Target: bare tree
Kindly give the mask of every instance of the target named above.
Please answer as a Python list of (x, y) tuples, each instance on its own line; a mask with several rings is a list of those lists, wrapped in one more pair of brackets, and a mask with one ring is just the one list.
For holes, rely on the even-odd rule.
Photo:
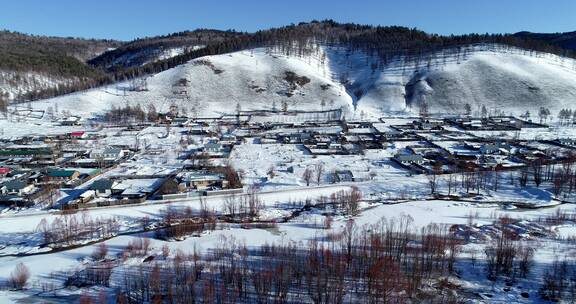
[(246, 203), (248, 210), (248, 214), (253, 217), (258, 216), (259, 213), (262, 208), (263, 205), (261, 200), (259, 197), (258, 193), (258, 189), (256, 186), (253, 186), (249, 187), (248, 192), (245, 198), (246, 198), (247, 202)]
[(318, 186), (319, 184), (320, 186), (324, 172), (324, 164), (320, 162), (315, 165), (316, 181)]
[(524, 114), (520, 115), (520, 117), (527, 121), (529, 120), (531, 115), (530, 113), (531, 112), (527, 110)]
[(0, 113), (2, 113), (5, 119), (6, 118), (8, 117), (8, 105), (9, 103), (7, 98), (1, 93), (0, 94)]
[(486, 118), (488, 117), (488, 113), (487, 109), (485, 105), (482, 105), (481, 110), (481, 116), (482, 118)]
[(225, 180), (227, 181), (230, 188), (241, 188), (242, 186), (238, 172), (230, 165), (227, 165), (224, 169), (223, 168)]
[(235, 194), (230, 194), (232, 195), (228, 195), (225, 199), (224, 204), (225, 209), (229, 216), (234, 217), (235, 217), (238, 211), (238, 202), (237, 198)]
[(538, 114), (538, 115), (540, 119), (540, 123), (546, 122), (547, 119), (550, 114), (550, 110), (544, 107), (540, 107)]
[(513, 272), (514, 261), (518, 254), (518, 248), (511, 234), (507, 232), (503, 232), (497, 238), (492, 246), (487, 247), (485, 251), (487, 263), (487, 271), (489, 279), (494, 280), (503, 274), (509, 275)]
[(323, 228), (326, 229), (331, 229), (333, 221), (333, 218), (329, 215), (327, 215), (324, 219), (323, 224)]
[(535, 183), (538, 188), (542, 182), (542, 173), (543, 165), (541, 160), (539, 159), (532, 161), (531, 164), (531, 169), (533, 176), (534, 183)]
[(353, 186), (350, 191), (343, 191), (345, 190), (340, 191), (335, 194), (335, 200), (339, 202), (344, 209), (348, 214), (355, 215), (358, 213), (360, 200), (362, 199), (362, 194), (358, 187)]
[(311, 169), (307, 167), (304, 171), (302, 177), (306, 183), (306, 186), (309, 186), (311, 181), (312, 181), (313, 175), (312, 171)]
[(456, 186), (456, 176), (455, 178), (454, 174), (448, 174), (447, 177), (447, 181), (448, 195), (450, 196), (452, 192), (453, 188), (457, 187)]
[(521, 187), (526, 187), (528, 180), (528, 169), (524, 168), (522, 168), (520, 172), (519, 182)]
[(434, 164), (434, 165), (431, 173), (427, 175), (428, 182), (430, 189), (430, 194), (432, 195), (436, 194), (438, 185), (438, 176), (442, 171), (442, 164), (438, 162)]
[(470, 104), (467, 103), (464, 105), (465, 113), (466, 116), (470, 116), (472, 112), (472, 109)]

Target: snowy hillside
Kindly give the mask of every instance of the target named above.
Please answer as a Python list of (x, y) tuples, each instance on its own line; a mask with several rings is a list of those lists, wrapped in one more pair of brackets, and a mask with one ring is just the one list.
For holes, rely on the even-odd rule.
[(347, 91), (355, 102), (356, 111), (374, 115), (411, 113), (416, 114), (423, 103), (428, 106), (429, 112), (440, 114), (455, 114), (464, 113), (465, 104), (470, 104), (473, 111), (479, 111), (483, 105), (490, 111), (520, 114), (528, 110), (535, 114), (540, 107), (548, 107), (554, 113), (563, 108), (570, 108), (576, 99), (576, 61), (549, 54), (537, 53), (493, 45), (463, 47), (460, 51), (450, 49), (419, 58), (397, 58), (382, 67), (375, 58), (362, 54), (348, 52), (333, 48), (323, 48), (321, 57), (327, 57), (325, 66), (332, 74), (332, 78), (346, 85)]
[(314, 65), (310, 65), (299, 58), (267, 54), (264, 48), (223, 55), (204, 57), (147, 78), (148, 91), (129, 91), (124, 89), (130, 84), (120, 84), (41, 101), (35, 103), (35, 108), (46, 108), (57, 103), (60, 110), (69, 110), (74, 113), (86, 114), (105, 111), (113, 106), (134, 105), (138, 103), (144, 107), (152, 101), (159, 111), (167, 111), (172, 103), (189, 114), (210, 115), (235, 111), (236, 104), (240, 104), (243, 110), (279, 107), (283, 101), (287, 101), (289, 109), (320, 109), (323, 99), (326, 108), (343, 107), (350, 110), (353, 102), (342, 86), (324, 75), (321, 69)]
[(12, 100), (20, 100), (24, 98), (37, 98), (41, 96), (52, 96), (64, 91), (62, 87), (70, 87), (90, 80), (94, 80), (102, 76), (100, 72), (85, 64), (85, 61), (100, 55), (121, 45), (121, 41), (55, 37), (32, 35), (4, 30), (0, 30), (0, 98)]
[(33, 91), (44, 90), (57, 87), (59, 85), (73, 84), (77, 79), (52, 76), (45, 73), (29, 72), (19, 72), (0, 70), (0, 96), (6, 96), (9, 100)]
[(156, 47), (144, 48), (134, 52), (128, 52), (114, 59), (106, 68), (111, 68), (115, 66), (133, 67), (138, 66), (142, 66), (149, 63), (168, 59), (183, 54), (183, 53), (199, 49), (205, 46), (201, 45), (193, 45), (195, 46), (184, 47), (160, 48)]
[[(464, 104), (469, 103), (474, 111), (479, 110), (483, 105), (490, 111), (503, 111), (507, 113), (520, 114), (528, 110), (534, 114), (542, 106), (550, 108), (552, 112), (557, 112), (563, 108), (571, 108), (576, 98), (576, 65), (574, 60), (565, 59), (550, 55), (529, 56), (518, 51), (508, 53), (485, 51), (471, 52), (470, 56), (459, 63), (450, 63), (443, 65), (415, 69), (410, 78), (404, 78), (402, 84), (407, 83), (405, 87), (406, 103), (414, 109), (422, 102), (427, 102), (431, 112), (437, 112), (451, 114), (464, 112)], [(374, 99), (369, 101), (373, 104), (378, 104), (378, 100), (384, 98), (388, 100), (401, 100), (403, 96), (385, 94), (381, 97), (376, 95)], [(387, 82), (389, 76), (386, 70), (382, 79)]]
[(41, 108), (58, 102), (58, 108), (81, 113), (102, 112), (114, 105), (154, 103), (160, 111), (167, 110), (172, 102), (188, 113), (207, 115), (234, 111), (236, 104), (240, 104), (243, 110), (279, 107), (285, 100), (290, 108), (299, 110), (343, 107), (357, 115), (416, 114), (423, 103), (427, 104), (429, 112), (443, 114), (463, 113), (465, 104), (470, 104), (474, 112), (484, 105), (490, 111), (519, 114), (529, 110), (534, 114), (542, 105), (554, 112), (571, 105), (576, 98), (576, 64), (573, 60), (551, 55), (495, 46), (472, 46), (458, 52), (447, 50), (416, 59), (395, 58), (383, 66), (376, 57), (338, 47), (316, 47), (314, 51), (305, 55), (280, 55), (278, 50), (258, 49), (214, 56), (204, 57), (147, 78), (148, 91), (133, 92), (125, 90), (127, 83), (37, 102)]

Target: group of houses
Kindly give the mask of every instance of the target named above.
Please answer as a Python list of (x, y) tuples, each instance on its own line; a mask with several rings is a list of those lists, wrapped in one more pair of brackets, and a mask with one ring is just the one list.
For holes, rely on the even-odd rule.
[[(52, 202), (58, 198), (58, 188), (74, 188), (99, 175), (102, 170), (113, 166), (119, 163), (127, 152), (117, 147), (92, 148), (82, 143), (102, 136), (82, 131), (72, 131), (67, 133), (48, 135), (32, 135), (0, 140), (0, 204), (10, 206), (14, 205), (23, 206), (48, 201)], [(70, 120), (60, 122), (65, 123)]]
[(522, 140), (518, 139), (508, 140), (501, 138), (485, 137), (468, 133), (472, 128), (477, 131), (516, 130), (514, 126), (529, 127), (541, 127), (541, 125), (530, 122), (526, 122), (510, 117), (498, 117), (487, 119), (479, 119), (477, 124), (474, 119), (466, 118), (436, 120), (432, 123), (424, 120), (416, 121), (407, 124), (390, 126), (402, 134), (410, 133), (415, 137), (407, 146), (390, 159), (397, 164), (413, 173), (429, 173), (439, 170), (445, 173), (467, 170), (496, 170), (529, 166), (536, 161), (543, 163), (555, 163), (562, 162), (576, 155), (576, 141), (568, 138), (562, 138), (555, 140)]

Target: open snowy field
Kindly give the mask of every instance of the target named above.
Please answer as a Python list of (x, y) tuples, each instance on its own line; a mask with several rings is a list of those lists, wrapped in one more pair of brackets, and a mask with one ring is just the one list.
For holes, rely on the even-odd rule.
[[(359, 228), (376, 224), (384, 219), (391, 220), (406, 216), (411, 218), (410, 229), (416, 232), (430, 224), (451, 225), (469, 223), (472, 217), (475, 226), (490, 225), (498, 218), (505, 216), (516, 219), (532, 221), (561, 212), (574, 212), (574, 205), (563, 205), (546, 209), (530, 210), (505, 210), (500, 205), (479, 203), (436, 201), (413, 201), (391, 205), (373, 205), (354, 217), (336, 217), (329, 231), (323, 227), (324, 216), (318, 212), (304, 213), (286, 223), (278, 224), (276, 228), (266, 229), (243, 229), (235, 225), (226, 225), (214, 231), (206, 232), (197, 237), (191, 237), (179, 242), (156, 240), (151, 232), (132, 235), (118, 236), (106, 241), (111, 256), (119, 254), (128, 243), (139, 237), (151, 237), (150, 254), (159, 254), (163, 245), (168, 245), (172, 251), (192, 252), (196, 250), (200, 252), (210, 251), (226, 243), (235, 242), (253, 248), (266, 244), (285, 244), (290, 242), (305, 243), (310, 240), (322, 240), (325, 235), (338, 232), (345, 227), (347, 222), (352, 219)], [(46, 254), (23, 257), (0, 257), (0, 279), (5, 279), (16, 263), (24, 262), (32, 272), (31, 286), (45, 282), (61, 284), (61, 277), (58, 273), (80, 269), (98, 245), (94, 244), (76, 249)], [(536, 250), (535, 261), (536, 265), (549, 263), (555, 258), (570, 254), (576, 248), (560, 241), (548, 240), (546, 245)], [(20, 232), (30, 230), (41, 216), (24, 216), (26, 217), (2, 218), (0, 228), (9, 235), (14, 232)], [(487, 284), (481, 266), (476, 266), (462, 277), (461, 281), (471, 288), (476, 288), (489, 293), (498, 293), (495, 289), (491, 290), (483, 284)], [(159, 205), (130, 208), (131, 217), (152, 215), (160, 209)], [(564, 225), (555, 229), (556, 234), (563, 239), (576, 236), (575, 225), (570, 226)], [(108, 209), (89, 212), (93, 215), (122, 217), (123, 210)], [(3, 292), (1, 297), (13, 300), (23, 295)], [(466, 250), (474, 249), (479, 251), (479, 245), (470, 244)], [(303, 192), (291, 192), (294, 199)], [(462, 261), (462, 267), (471, 267), (468, 262)], [(76, 292), (72, 291), (62, 291), (61, 296)], [(182, 206), (189, 203), (179, 203), (174, 206)], [(482, 265), (480, 256), (478, 265)], [(209, 201), (210, 205), (218, 202)]]

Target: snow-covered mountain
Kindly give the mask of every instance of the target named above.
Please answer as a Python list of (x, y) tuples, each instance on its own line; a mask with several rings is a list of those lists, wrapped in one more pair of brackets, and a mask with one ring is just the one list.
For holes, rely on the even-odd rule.
[(190, 45), (192, 46), (164, 47), (151, 47), (141, 48), (136, 51), (123, 53), (112, 60), (112, 61), (104, 67), (108, 69), (120, 66), (121, 67), (135, 67), (162, 60), (166, 60), (184, 53), (202, 48), (204, 45)]
[(459, 54), (448, 50), (434, 54), (428, 60), (419, 62), (399, 60), (387, 66), (380, 72), (372, 86), (359, 102), (359, 108), (370, 113), (379, 113), (398, 110), (417, 112), (423, 103), (427, 105), (430, 113), (452, 114), (465, 112), (465, 105), (470, 104), (474, 112), (484, 106), (493, 113), (510, 113), (518, 115), (530, 110), (534, 115), (540, 107), (545, 107), (556, 113), (559, 109), (575, 107), (576, 97), (576, 61), (554, 55), (492, 45), (487, 46), (472, 46)]
[[(41, 96), (52, 96), (68, 91), (63, 88), (68, 87), (70, 92), (74, 86), (81, 88), (80, 84), (103, 77), (102, 73), (93, 68), (86, 65), (85, 61), (90, 59), (122, 44), (120, 41), (37, 36), (7, 31), (0, 31), (0, 98), (9, 99), (37, 98)], [(39, 94), (48, 91), (53, 94)]]
[(0, 31), (0, 98), (17, 101), (21, 101), (59, 95), (69, 92), (76, 91), (115, 81), (115, 74), (133, 68), (137, 68), (152, 63), (169, 60), (184, 53), (193, 51), (203, 47), (209, 43), (218, 43), (230, 37), (234, 37), (237, 33), (211, 30), (197, 30), (161, 36), (138, 39), (128, 42), (105, 40), (37, 36), (7, 31)]
[(140, 67), (150, 63), (169, 59), (192, 51), (197, 50), (210, 44), (216, 44), (233, 38), (240, 34), (234, 32), (202, 29), (175, 33), (168, 35), (142, 38), (127, 42), (117, 48), (113, 49), (98, 56), (88, 61), (89, 64), (102, 70), (110, 72), (114, 72), (121, 71), (128, 68)]
[(43, 72), (31, 71), (26, 72), (9, 70), (0, 70), (0, 97), (4, 96), (9, 100), (16, 98), (18, 96), (24, 95), (31, 92), (45, 90), (55, 88), (61, 85), (71, 85), (79, 79), (75, 77), (70, 77), (58, 76)]
[(227, 54), (203, 57), (152, 76), (146, 79), (148, 91), (129, 91), (127, 83), (85, 91), (38, 102), (35, 106), (44, 108), (58, 104), (58, 108), (84, 114), (105, 111), (113, 106), (120, 107), (126, 104), (146, 106), (153, 102), (159, 111), (166, 111), (172, 103), (186, 112), (207, 115), (233, 112), (237, 103), (245, 110), (279, 107), (285, 100), (290, 109), (306, 110), (311, 109), (344, 108), (349, 115), (355, 115), (416, 114), (424, 103), (431, 113), (451, 114), (464, 112), (465, 104), (470, 104), (474, 111), (484, 106), (490, 111), (519, 114), (529, 110), (535, 114), (539, 107), (548, 107), (552, 112), (571, 107), (576, 99), (576, 62), (571, 59), (496, 45), (477, 45), (457, 50), (446, 49), (426, 57), (394, 58), (383, 66), (376, 57), (342, 47), (318, 46), (305, 55), (285, 55), (273, 48), (261, 48)]
[[(350, 115), (414, 114), (426, 107), (430, 113), (451, 114), (463, 112), (467, 103), (475, 110), (484, 107), (493, 112), (516, 112), (548, 107), (552, 111), (571, 106), (574, 95), (574, 61), (557, 55), (576, 57), (568, 48), (538, 38), (510, 35), (482, 35), (442, 36), (402, 27), (378, 27), (354, 24), (340, 24), (330, 19), (248, 33), (202, 29), (139, 39), (129, 42), (71, 40), (41, 37), (32, 43), (18, 35), (0, 51), (0, 68), (0, 97), (21, 100), (31, 100), (73, 92), (77, 93), (39, 102), (44, 108), (49, 103), (62, 103), (58, 108), (87, 113), (105, 111), (113, 106), (120, 107), (126, 104), (155, 104), (162, 112), (171, 104), (179, 105), (181, 110), (205, 115), (230, 111), (229, 106), (238, 104), (244, 109), (262, 109), (287, 104), (290, 109), (311, 109), (342, 108)], [(77, 53), (95, 54), (96, 48), (109, 45), (113, 47), (86, 62), (89, 57), (75, 57)], [(55, 50), (47, 58), (42, 51), (47, 42)], [(19, 46), (22, 54), (13, 61), (13, 46)], [(73, 45), (72, 52), (65, 47), (67, 42)], [(567, 33), (561, 37), (572, 37)]]
[(135, 91), (125, 90), (131, 83), (123, 83), (36, 102), (34, 106), (44, 108), (56, 105), (60, 109), (83, 114), (102, 112), (114, 106), (120, 107), (126, 104), (134, 105), (139, 104), (145, 108), (149, 103), (153, 103), (161, 111), (167, 111), (172, 104), (176, 104), (183, 111), (200, 115), (212, 115), (228, 112), (233, 112), (238, 104), (245, 110), (251, 109), (272, 108), (275, 104), (279, 109), (282, 102), (287, 101), (290, 109), (314, 109), (321, 108), (322, 98), (326, 107), (352, 107), (352, 100), (342, 85), (333, 81), (318, 65), (308, 63), (301, 58), (283, 56), (267, 52), (264, 48), (221, 55), (203, 57), (152, 76), (146, 79), (148, 91)]

